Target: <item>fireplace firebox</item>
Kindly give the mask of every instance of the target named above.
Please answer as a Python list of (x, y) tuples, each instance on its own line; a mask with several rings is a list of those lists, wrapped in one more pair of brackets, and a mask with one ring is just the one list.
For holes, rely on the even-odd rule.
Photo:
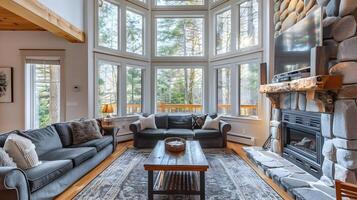
[(321, 134), (321, 115), (318, 113), (307, 112), (303, 111), (287, 110), (282, 110), (282, 135), (283, 157), (284, 157), (303, 169), (314, 176), (320, 178), (322, 174), (321, 168), (323, 161), (322, 150), (323, 142), (323, 138)]

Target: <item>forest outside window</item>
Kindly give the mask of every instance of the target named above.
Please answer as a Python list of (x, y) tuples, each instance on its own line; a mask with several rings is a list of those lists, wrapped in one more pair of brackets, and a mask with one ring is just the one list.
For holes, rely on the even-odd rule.
[(142, 96), (143, 90), (142, 86), (143, 76), (143, 71), (144, 70), (139, 67), (132, 66), (128, 66), (126, 70), (126, 95), (127, 103), (126, 101), (127, 110), (127, 114), (141, 113), (142, 111)]
[(98, 0), (98, 16), (97, 29), (98, 31), (97, 36), (97, 40), (98, 46), (107, 48), (115, 50), (119, 50), (119, 6), (109, 1), (103, 0)]
[(215, 15), (216, 31), (215, 37), (216, 51), (215, 49), (216, 55), (221, 54), (227, 53), (231, 51), (231, 8), (227, 10), (223, 11)]
[(258, 110), (259, 88), (259, 76), (260, 73), (259, 68), (259, 63), (257, 62), (249, 62), (251, 63), (240, 64), (239, 67), (239, 84), (240, 88), (239, 103), (239, 115), (242, 116), (257, 116), (258, 114)]
[(204, 0), (155, 0), (157, 6), (191, 6), (204, 5)]
[(136, 54), (143, 55), (144, 49), (144, 17), (143, 15), (131, 10), (126, 10), (126, 50), (127, 52)]
[(231, 87), (231, 68), (229, 67), (223, 67), (225, 68), (221, 68), (217, 69), (217, 109), (218, 113), (223, 114), (231, 114), (232, 105), (231, 104), (231, 92), (232, 94)]
[(204, 17), (156, 17), (156, 56), (204, 56)]
[(259, 9), (259, 0), (248, 0), (238, 5), (239, 15), (239, 21), (238, 42), (238, 49), (243, 49), (256, 46), (259, 45), (259, 30), (260, 32), (259, 21), (260, 16)]
[(30, 86), (29, 96), (31, 97), (29, 105), (30, 105), (30, 110), (31, 115), (29, 121), (30, 121), (29, 128), (42, 128), (53, 123), (59, 122), (61, 118), (61, 78), (61, 71), (60, 60), (51, 59), (47, 60), (43, 59), (26, 59), (26, 67), (29, 73), (28, 75), (30, 82), (29, 84)]
[(171, 67), (173, 68), (158, 68), (156, 72), (156, 112), (163, 113), (174, 112), (203, 113), (203, 68), (187, 67), (177, 68)]
[(109, 104), (113, 106), (114, 113), (111, 114), (116, 115), (118, 115), (118, 109), (117, 103), (119, 91), (118, 83), (119, 69), (119, 65), (112, 63), (100, 60), (99, 59), (97, 66), (97, 71), (98, 69), (97, 76), (97, 98), (96, 109), (99, 116), (103, 116), (106, 114), (101, 113), (102, 108), (105, 104)]

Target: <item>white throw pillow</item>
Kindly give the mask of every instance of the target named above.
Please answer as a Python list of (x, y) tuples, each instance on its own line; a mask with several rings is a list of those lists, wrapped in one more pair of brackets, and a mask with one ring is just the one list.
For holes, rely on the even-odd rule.
[(3, 148), (0, 148), (0, 167), (18, 167), (15, 165), (17, 164), (13, 162), (13, 160)]
[(218, 130), (219, 128), (220, 117), (219, 116), (214, 119), (213, 119), (209, 116), (207, 116), (204, 124), (202, 127), (203, 130), (212, 130), (210, 129)]
[(13, 158), (14, 162), (16, 163), (18, 167), (25, 170), (39, 165), (41, 163), (38, 158), (38, 156), (35, 150), (35, 146), (32, 142), (32, 141), (24, 137), (20, 136), (16, 134), (10, 134), (6, 140), (4, 146), (5, 151), (9, 154), (9, 156)]
[(157, 129), (157, 127), (155, 123), (155, 115), (153, 114), (145, 118), (146, 117), (139, 117), (141, 130), (148, 129)]

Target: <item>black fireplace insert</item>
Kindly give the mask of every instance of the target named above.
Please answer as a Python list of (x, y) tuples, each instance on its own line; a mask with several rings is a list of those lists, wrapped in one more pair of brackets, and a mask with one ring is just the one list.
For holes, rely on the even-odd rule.
[(322, 167), (323, 158), (322, 154), (323, 138), (321, 134), (321, 114), (302, 111), (284, 110), (282, 112), (282, 131), (283, 153), (283, 157), (284, 157), (303, 169), (318, 178), (320, 178), (322, 174), (321, 165)]

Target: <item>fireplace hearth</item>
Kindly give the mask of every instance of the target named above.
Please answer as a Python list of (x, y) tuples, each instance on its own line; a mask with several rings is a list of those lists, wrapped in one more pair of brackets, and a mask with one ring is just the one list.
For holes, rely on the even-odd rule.
[(289, 160), (309, 173), (314, 176), (318, 178), (322, 177), (322, 168), (323, 158), (322, 154), (323, 138), (321, 134), (321, 114), (309, 112), (292, 110), (282, 110), (282, 137), (283, 157)]

